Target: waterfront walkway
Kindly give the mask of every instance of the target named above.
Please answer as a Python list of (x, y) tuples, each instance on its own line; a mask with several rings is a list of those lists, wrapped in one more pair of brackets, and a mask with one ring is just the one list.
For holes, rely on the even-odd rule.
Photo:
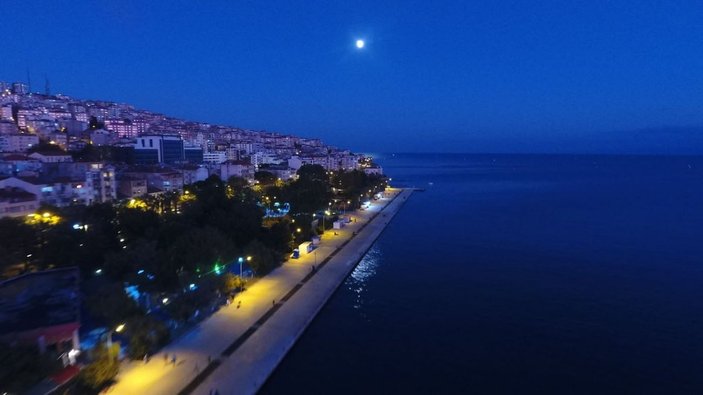
[[(355, 222), (340, 230), (328, 231), (322, 236), (321, 244), (314, 252), (295, 260), (290, 260), (240, 293), (232, 304), (222, 308), (195, 328), (166, 347), (148, 362), (128, 362), (123, 365), (116, 384), (105, 392), (112, 394), (208, 394), (211, 389), (217, 389), (221, 395), (230, 394), (254, 393), (264, 382), (318, 311), (375, 240), (412, 191), (408, 190), (390, 189), (387, 197), (373, 202), (368, 209), (350, 213)], [(176, 358), (176, 364), (168, 363), (174, 354)], [(313, 274), (313, 264), (318, 268)]]

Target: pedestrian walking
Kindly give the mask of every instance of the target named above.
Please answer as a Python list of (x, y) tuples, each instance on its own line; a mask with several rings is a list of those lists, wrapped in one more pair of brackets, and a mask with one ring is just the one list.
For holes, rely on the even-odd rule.
[(275, 298), (272, 302), (272, 306), (275, 306)]
[(148, 353), (145, 353), (144, 357), (143, 358), (144, 364), (147, 364), (148, 360)]
[(168, 364), (168, 354), (166, 353), (164, 353), (164, 365)]
[(175, 367), (177, 359), (177, 358), (176, 354), (173, 354), (172, 358), (172, 362)]

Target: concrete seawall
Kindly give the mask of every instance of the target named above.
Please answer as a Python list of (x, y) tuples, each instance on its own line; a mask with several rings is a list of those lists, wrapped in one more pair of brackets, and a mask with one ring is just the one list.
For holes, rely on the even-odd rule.
[(407, 199), (412, 193), (412, 189), (406, 189), (401, 192), (357, 232), (356, 236), (346, 241), (336, 248), (330, 255), (317, 265), (317, 270), (306, 277), (289, 292), (273, 305), (271, 309), (253, 326), (249, 335), (242, 336), (243, 340), (232, 347), (232, 351), (223, 353), (226, 357), (214, 363), (197, 379), (180, 393), (184, 394), (188, 393), (207, 395), (213, 390), (217, 390), (220, 394), (253, 394), (258, 391), (329, 299), (357, 265)]

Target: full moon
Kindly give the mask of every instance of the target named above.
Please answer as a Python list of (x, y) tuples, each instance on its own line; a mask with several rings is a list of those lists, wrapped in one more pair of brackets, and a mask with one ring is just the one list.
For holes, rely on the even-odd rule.
[(356, 47), (360, 49), (364, 47), (365, 45), (365, 44), (364, 40), (360, 39), (359, 39), (357, 40), (356, 41)]

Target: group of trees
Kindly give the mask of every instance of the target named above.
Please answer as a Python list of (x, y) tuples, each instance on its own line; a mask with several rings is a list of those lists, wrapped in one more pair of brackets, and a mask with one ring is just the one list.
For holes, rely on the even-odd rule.
[[(322, 166), (316, 165), (304, 165), (297, 171), (298, 177), (295, 181), (283, 184), (274, 182), (266, 183), (259, 181), (263, 184), (262, 195), (263, 198), (274, 198), (280, 202), (288, 202), (291, 206), (291, 214), (301, 214), (299, 213), (311, 214), (319, 210), (327, 208), (332, 196), (331, 186), (328, 173)], [(259, 173), (258, 180), (276, 180), (270, 173), (264, 171)]]
[(111, 349), (104, 344), (98, 344), (95, 348), (91, 350), (92, 356), (92, 362), (83, 368), (79, 374), (78, 379), (70, 393), (91, 394), (96, 394), (104, 387), (113, 381), (119, 371), (119, 363), (117, 357), (118, 350), (115, 344)]
[[(215, 265), (228, 265), (241, 256), (253, 256), (249, 263), (257, 275), (264, 275), (276, 266), (290, 249), (292, 236), (305, 232), (301, 237), (307, 237), (314, 214), (327, 209), (352, 209), (358, 205), (361, 195), (365, 198), (384, 187), (384, 179), (357, 171), (328, 173), (320, 166), (308, 165), (300, 168), (297, 180), (283, 184), (266, 172), (259, 172), (257, 176), (263, 186), (255, 193), (243, 179), (233, 178), (225, 182), (214, 176), (189, 186), (183, 194), (172, 193), (158, 198), (145, 198), (142, 205), (126, 205), (99, 204), (91, 206), (74, 206), (61, 209), (42, 207), (38, 213), (60, 218), (58, 223), (39, 222), (30, 224), (23, 218), (0, 218), (0, 273), (10, 268), (21, 270), (71, 266), (79, 266), (85, 274), (101, 270), (111, 279), (118, 282), (129, 281), (143, 286), (152, 291), (173, 292), (211, 271)], [(262, 225), (263, 211), (257, 202), (274, 201), (291, 203), (291, 216)], [(141, 270), (151, 274), (151, 278), (136, 275)]]
[[(123, 290), (123, 283), (138, 285), (141, 292), (173, 296), (164, 311), (177, 321), (189, 321), (198, 310), (211, 307), (216, 299), (242, 287), (242, 279), (232, 273), (238, 274), (238, 257), (245, 257), (256, 275), (264, 275), (276, 268), (291, 249), (293, 241), (300, 241), (315, 233), (312, 223), (321, 210), (335, 209), (341, 202), (382, 187), (383, 180), (358, 171), (330, 173), (320, 166), (302, 166), (295, 181), (284, 183), (268, 172), (256, 172), (259, 188), (250, 188), (246, 180), (234, 177), (225, 182), (214, 176), (186, 187), (184, 192), (133, 200), (118, 205), (104, 204), (61, 208), (41, 207), (33, 222), (23, 218), (2, 218), (0, 224), (0, 274), (78, 265), (84, 274), (84, 291), (87, 310), (95, 321), (109, 328), (125, 323), (124, 334), (130, 339), (129, 355), (137, 359), (155, 351), (169, 340), (169, 330), (163, 322), (147, 314)], [(82, 373), (82, 381), (87, 387), (98, 388), (114, 376), (116, 367), (108, 349), (98, 349), (94, 365)], [(291, 203), (290, 216), (262, 221), (264, 212), (260, 204), (273, 201)], [(99, 281), (99, 286), (87, 291), (86, 284)], [(85, 155), (97, 154), (86, 150)]]
[(351, 201), (352, 207), (358, 207), (359, 201), (361, 197), (369, 198), (373, 194), (383, 190), (387, 184), (385, 177), (378, 175), (368, 175), (364, 171), (356, 170), (345, 172), (338, 172), (334, 174), (331, 180), (331, 184), (336, 190), (341, 201)]
[[(279, 261), (287, 250), (291, 232), (287, 221), (283, 220), (268, 228), (262, 227), (263, 210), (256, 204), (256, 196), (236, 178), (227, 183), (214, 176), (190, 186), (184, 195), (175, 195), (166, 199), (156, 199), (142, 206), (100, 204), (87, 207), (77, 206), (64, 208), (42, 207), (39, 212), (61, 219), (56, 223), (37, 222), (29, 225), (25, 218), (4, 218), (0, 220), (0, 267), (3, 271), (9, 268), (42, 269), (78, 265), (86, 274), (101, 270), (114, 281), (131, 281), (147, 278), (134, 276), (138, 271), (143, 270), (153, 275), (153, 279), (143, 284), (154, 291), (173, 292), (199, 275), (210, 272), (215, 264), (226, 265), (242, 255), (253, 256), (250, 264), (258, 274), (265, 274), (271, 269), (272, 261)], [(163, 205), (173, 205), (178, 201), (178, 210), (164, 209)]]

